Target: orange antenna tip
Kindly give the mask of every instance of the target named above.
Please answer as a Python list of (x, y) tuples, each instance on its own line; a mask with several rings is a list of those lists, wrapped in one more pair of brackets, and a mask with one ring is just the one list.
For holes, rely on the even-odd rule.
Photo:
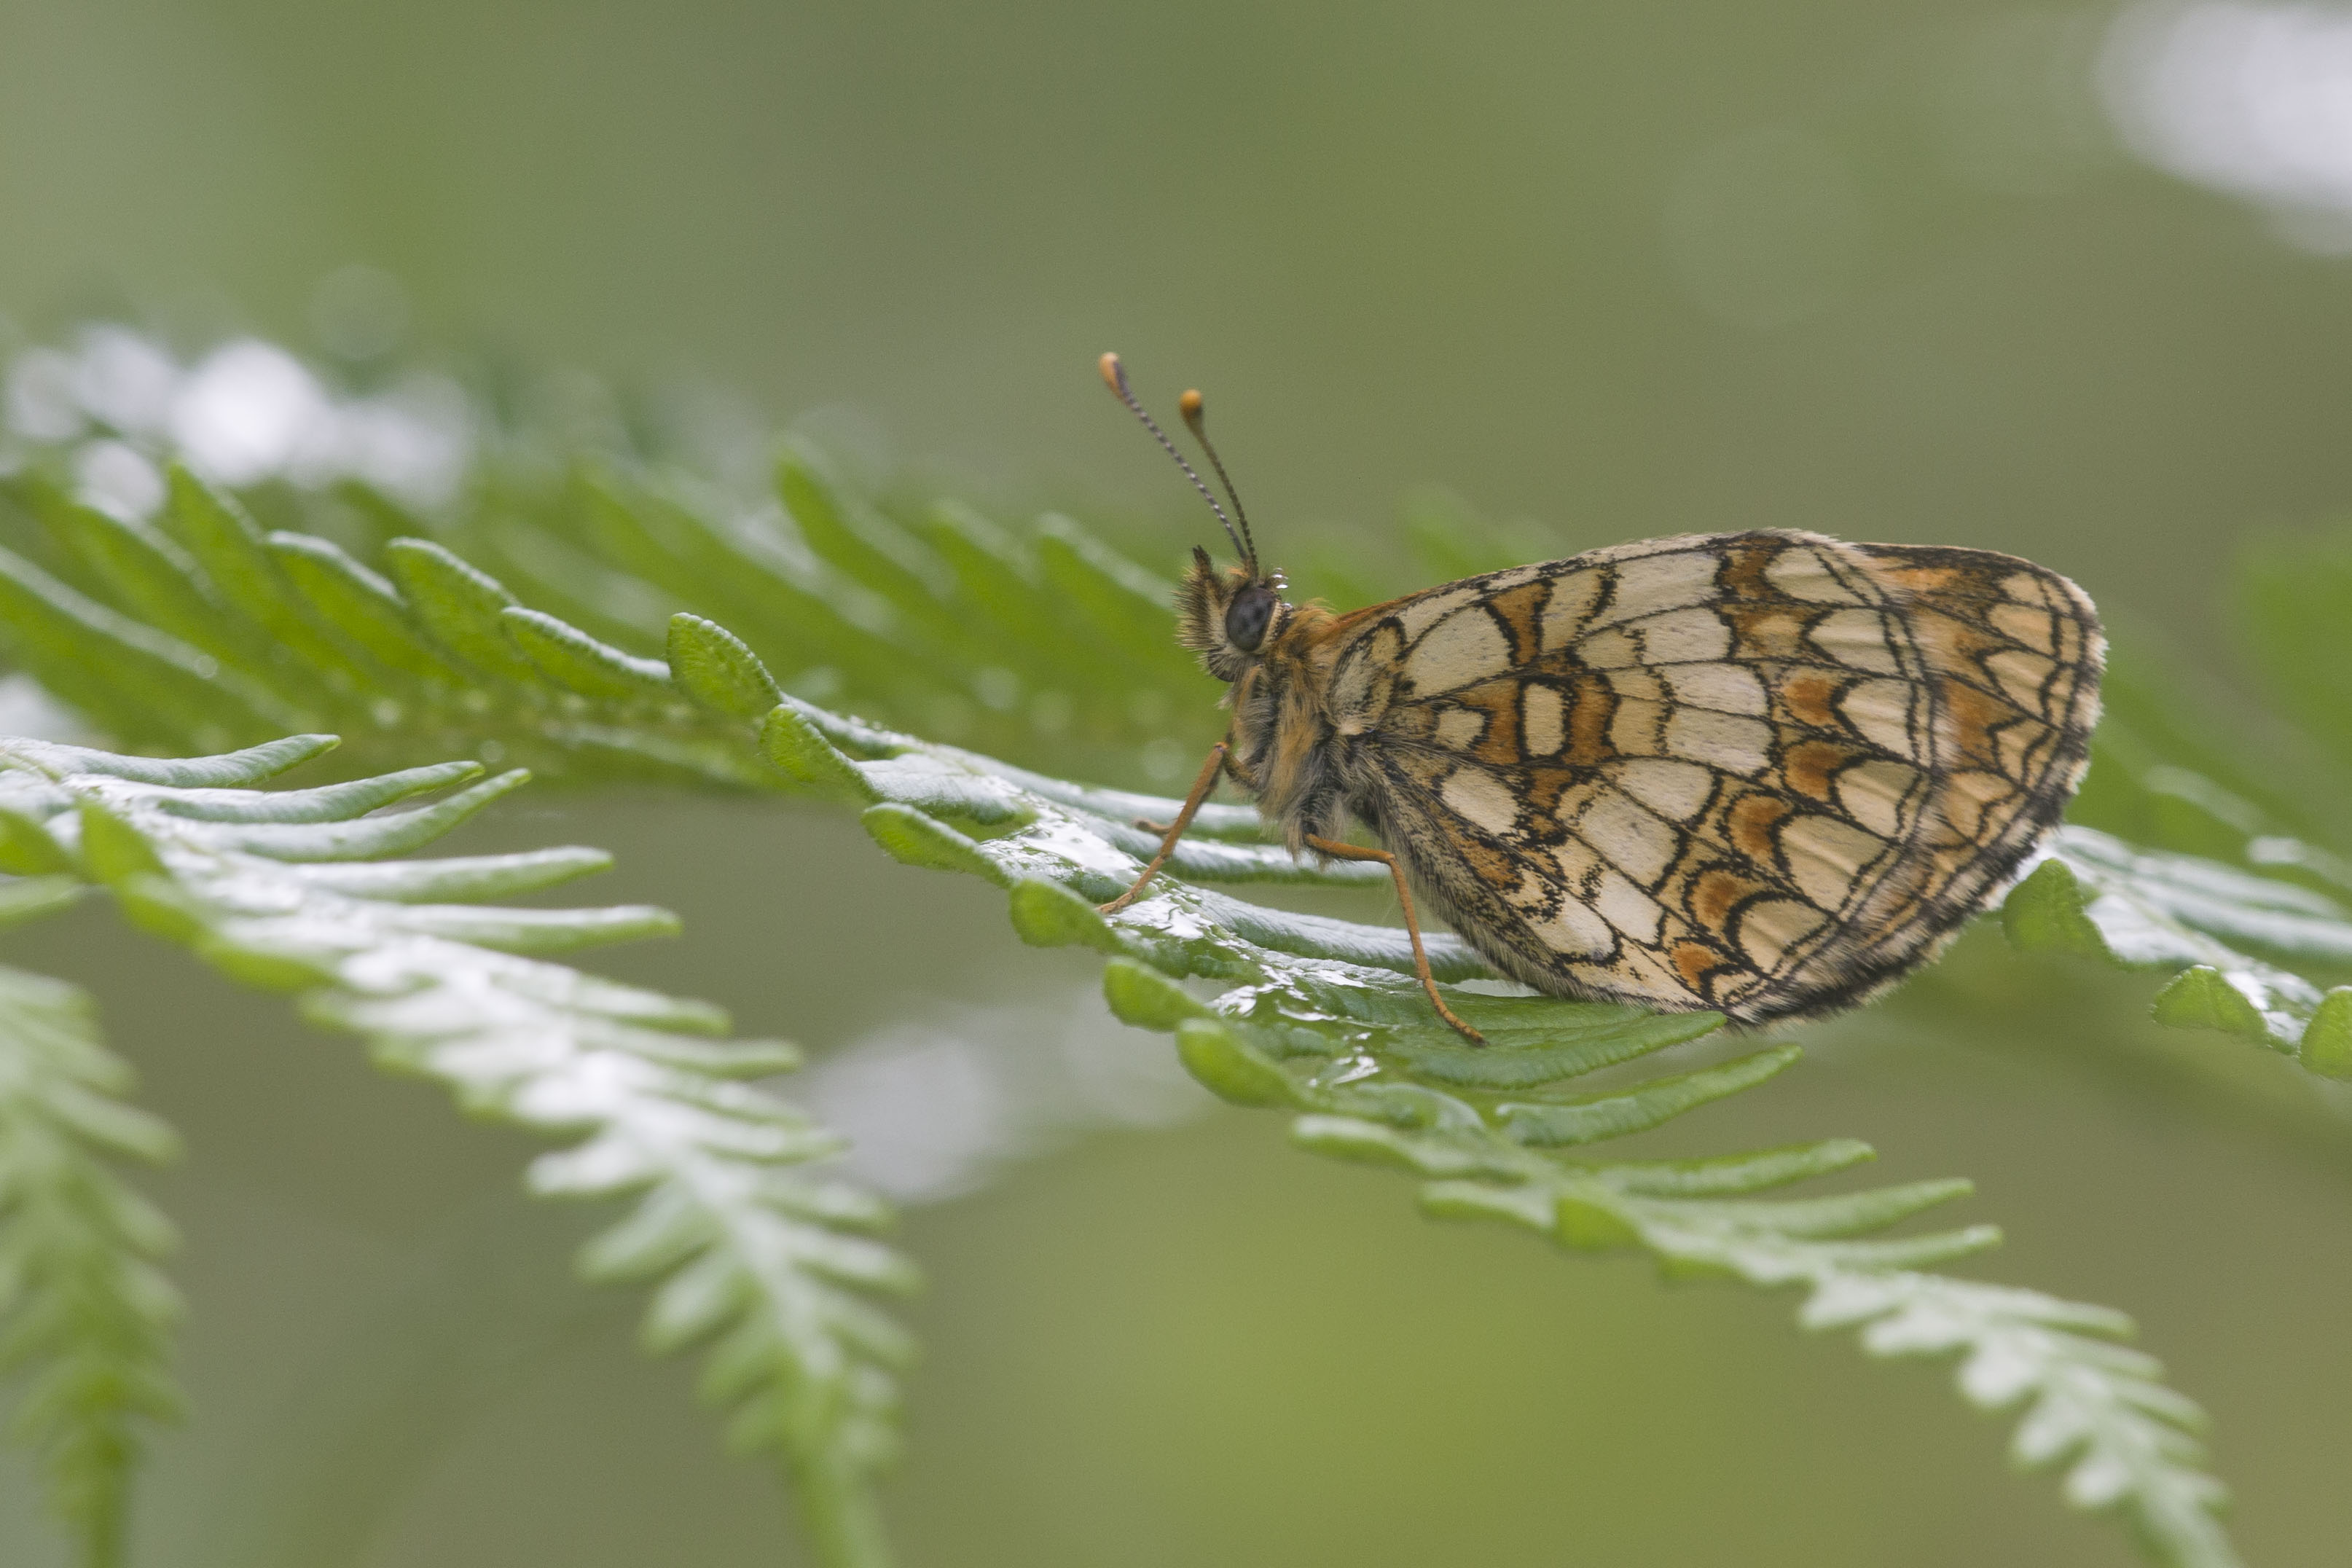
[(1234, 505), (1231, 517), (1215, 496), (1129, 389), (1118, 354), (1106, 352), (1098, 360), (1098, 369), (1107, 385), (1140, 421), (1195, 487), (1221, 521), (1253, 579), (1258, 575), (1257, 561), (1246, 521), (1223, 466), (1202, 431), (1202, 397), (1198, 391), (1187, 391), (1181, 400), (1186, 421), (1201, 441)]
[(1234, 517), (1239, 526), (1236, 542), (1251, 573), (1255, 575), (1258, 570), (1255, 548), (1244, 510), (1205, 428), (1205, 405), (1202, 394), (1198, 389), (1188, 389), (1180, 396), (1180, 407), (1184, 422), (1202, 448), (1223, 487), (1233, 508)]

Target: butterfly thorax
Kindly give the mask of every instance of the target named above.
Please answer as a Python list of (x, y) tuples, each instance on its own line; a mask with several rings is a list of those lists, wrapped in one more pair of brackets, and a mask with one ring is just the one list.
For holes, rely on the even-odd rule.
[(1308, 836), (1339, 838), (1349, 808), (1346, 743), (1324, 706), (1328, 673), (1322, 634), (1337, 617), (1320, 605), (1294, 606), (1280, 634), (1236, 681), (1229, 697), (1234, 714), (1227, 736), (1232, 751), (1227, 772), (1255, 797), (1265, 820), (1280, 828), (1293, 853), (1302, 852)]
[(1220, 572), (1200, 552), (1178, 595), (1179, 642), (1200, 656), (1207, 671), (1231, 686), (1223, 702), (1232, 710), (1226, 773), (1257, 802), (1264, 817), (1279, 826), (1294, 852), (1303, 851), (1307, 836), (1339, 837), (1348, 811), (1337, 731), (1323, 705), (1329, 675), (1330, 634), (1343, 619), (1320, 604), (1295, 605), (1281, 601), (1279, 574), (1259, 576), (1242, 566)]

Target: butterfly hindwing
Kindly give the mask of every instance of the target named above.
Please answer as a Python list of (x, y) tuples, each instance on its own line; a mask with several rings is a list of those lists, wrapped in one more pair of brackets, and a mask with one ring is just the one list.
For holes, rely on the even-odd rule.
[(1848, 544), (1809, 534), (1762, 532), (1655, 541), (1468, 579), (1345, 618), (1326, 645), (1326, 708), (1365, 813), (1466, 936), (1508, 972), (1544, 989), (1769, 1019), (1851, 1003), (1919, 959), (1983, 902), (2062, 810), (2085, 759), (2103, 647), (2090, 603), (2066, 579), (2014, 558), (1978, 551)]

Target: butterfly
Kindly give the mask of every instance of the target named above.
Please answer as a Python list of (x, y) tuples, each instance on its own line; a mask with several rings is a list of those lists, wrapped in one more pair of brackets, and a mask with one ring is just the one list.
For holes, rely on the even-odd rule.
[[(1434, 984), (1419, 926), (1416, 893), (1499, 973), (1552, 995), (1721, 1014), (1746, 1025), (1825, 1013), (1862, 1002), (1933, 957), (2005, 883), (2065, 808), (2086, 766), (2105, 646), (2093, 602), (2071, 580), (2025, 560), (1978, 549), (1849, 543), (1811, 532), (1769, 530), (1654, 539), (1481, 574), (1349, 613), (1286, 600), (1282, 574), (1261, 571), (1245, 514), (1206, 433), (1201, 395), (1187, 391), (1179, 405), (1232, 502), (1231, 516), (1130, 391), (1118, 355), (1102, 356), (1103, 378), (1175, 458), (1219, 517), (1241, 561), (1222, 571), (1198, 548), (1177, 595), (1178, 639), (1227, 686), (1231, 721), (1197, 778), (1154, 858), (1111, 911), (1141, 895), (1221, 777), (1247, 792), (1295, 855), (1384, 862), (1393, 875), (1422, 986), (1446, 1024), (1478, 1043)], [(1351, 816), (1388, 847), (1344, 842)]]

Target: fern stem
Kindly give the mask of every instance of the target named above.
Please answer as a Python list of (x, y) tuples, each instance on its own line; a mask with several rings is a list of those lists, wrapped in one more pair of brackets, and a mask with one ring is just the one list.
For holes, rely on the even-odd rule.
[[(120, 1488), (110, 1488), (110, 1495), (81, 1521), (78, 1560), (83, 1568), (122, 1568), (124, 1497)], [(124, 1469), (128, 1468), (128, 1456), (124, 1457)]]
[(794, 1492), (806, 1536), (824, 1568), (894, 1568), (896, 1558), (889, 1546), (880, 1513), (869, 1483), (835, 1458), (820, 1456), (812, 1461), (790, 1467), (796, 1484)]

